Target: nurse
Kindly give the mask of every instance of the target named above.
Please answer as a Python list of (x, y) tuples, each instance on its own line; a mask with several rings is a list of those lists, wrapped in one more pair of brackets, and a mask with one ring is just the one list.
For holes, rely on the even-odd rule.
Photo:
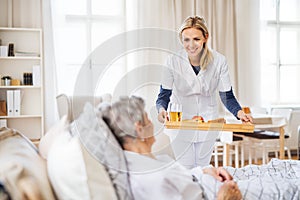
[[(244, 122), (252, 122), (252, 117), (243, 112), (233, 93), (226, 58), (221, 54), (213, 50), (209, 49), (207, 43), (209, 38), (209, 34), (204, 19), (197, 16), (186, 18), (179, 31), (179, 37), (184, 49), (167, 57), (166, 63), (156, 104), (158, 112), (158, 120), (162, 123), (166, 121), (168, 103), (171, 102), (182, 104), (182, 119), (192, 119), (193, 116), (199, 115), (203, 117), (205, 121), (218, 118), (218, 108), (216, 96), (218, 92), (222, 102), (227, 109), (236, 117)], [(198, 166), (204, 166), (209, 165), (214, 144), (219, 132), (208, 131), (180, 130), (165, 130), (165, 133), (170, 137), (172, 147), (175, 157), (180, 163), (188, 168), (192, 168)]]

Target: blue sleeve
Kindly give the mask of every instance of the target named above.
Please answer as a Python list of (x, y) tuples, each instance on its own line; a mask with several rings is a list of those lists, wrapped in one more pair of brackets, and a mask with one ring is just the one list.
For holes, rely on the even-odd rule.
[(156, 101), (156, 107), (158, 112), (161, 107), (162, 107), (166, 110), (167, 110), (168, 104), (170, 101), (170, 97), (172, 94), (172, 90), (162, 88), (162, 85), (160, 85), (160, 91), (158, 95), (158, 97)]
[(224, 105), (228, 110), (229, 111), (236, 117), (238, 118), (237, 115), (238, 111), (242, 109), (240, 105), (235, 97), (233, 93), (232, 88), (228, 91), (224, 92), (219, 92), (220, 97), (222, 102)]

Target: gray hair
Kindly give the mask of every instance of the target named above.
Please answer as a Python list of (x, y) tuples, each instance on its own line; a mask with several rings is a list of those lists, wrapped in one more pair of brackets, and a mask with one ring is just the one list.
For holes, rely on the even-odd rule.
[(144, 100), (139, 97), (133, 96), (131, 97), (121, 97), (120, 100), (114, 103), (110, 106), (107, 106), (104, 110), (100, 111), (103, 113), (103, 118), (121, 145), (123, 145), (126, 137), (135, 138), (138, 136), (135, 130), (135, 123), (138, 122), (144, 124), (144, 116), (145, 110), (144, 112), (145, 105)]

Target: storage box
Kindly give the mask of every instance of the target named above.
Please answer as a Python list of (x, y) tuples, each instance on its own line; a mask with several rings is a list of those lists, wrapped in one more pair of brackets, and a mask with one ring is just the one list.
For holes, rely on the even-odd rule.
[(21, 82), (19, 81), (21, 80), (16, 79), (12, 79), (11, 81), (11, 85), (14, 86), (19, 86)]
[(0, 46), (0, 57), (7, 57), (8, 55), (8, 46)]

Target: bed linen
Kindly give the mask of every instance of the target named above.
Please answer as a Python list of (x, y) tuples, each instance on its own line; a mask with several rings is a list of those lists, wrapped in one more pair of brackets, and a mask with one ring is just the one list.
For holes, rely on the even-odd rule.
[[(299, 190), (300, 192), (300, 161), (294, 160), (288, 160), (272, 159), (268, 164), (264, 165), (249, 165), (241, 168), (225, 167), (233, 177), (237, 183), (243, 195), (243, 199), (287, 199), (289, 200), (300, 199)], [(218, 189), (222, 184), (209, 176), (209, 175), (204, 174), (199, 181), (203, 186), (208, 197), (208, 199), (216, 199), (215, 193), (216, 194)]]

